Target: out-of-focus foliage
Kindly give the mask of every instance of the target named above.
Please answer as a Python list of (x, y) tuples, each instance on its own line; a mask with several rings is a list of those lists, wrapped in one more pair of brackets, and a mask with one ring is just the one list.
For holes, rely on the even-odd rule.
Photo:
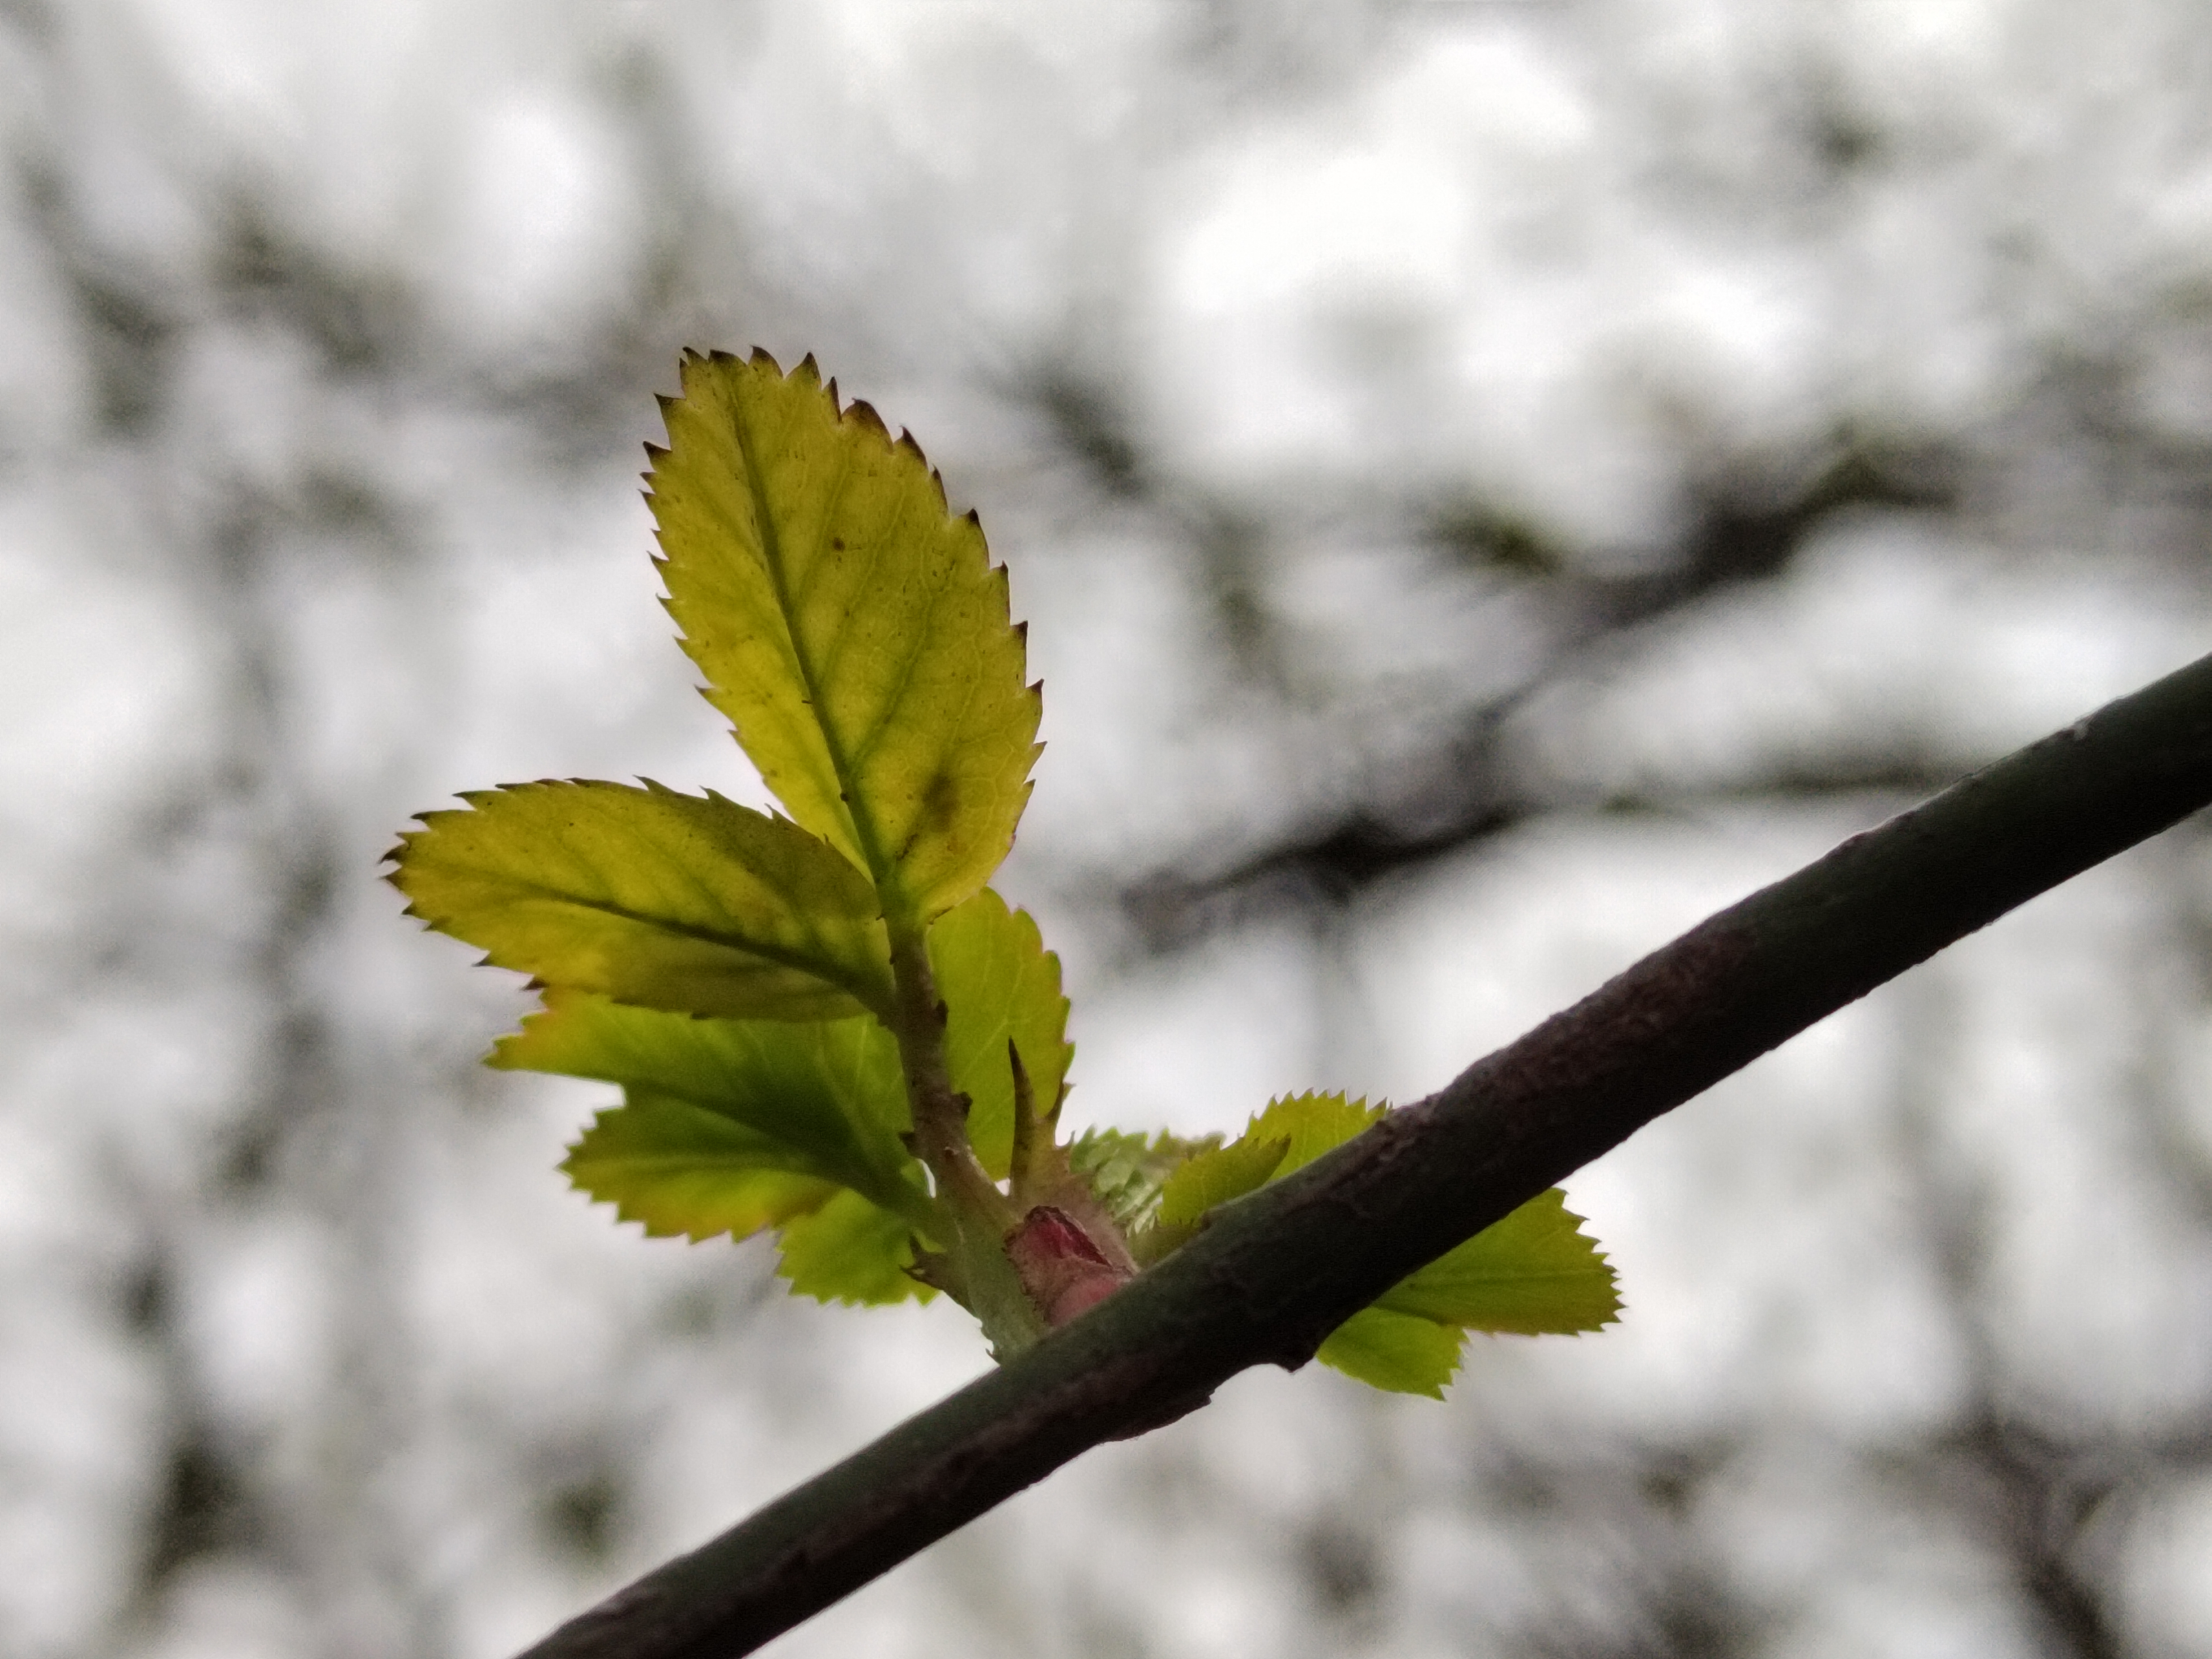
[[(1314, 1083), (1410, 1101), (1674, 931), (1972, 765), (2205, 647), (2212, 468), (2212, 69), (2189, 0), (1883, 10), (1817, 6), (903, 6), (285, 8), (33, 0), (0, 11), (0, 934), (8, 1070), (0, 1157), (0, 1648), (31, 1655), (496, 1656), (934, 1398), (978, 1362), (945, 1310), (794, 1304), (763, 1247), (639, 1242), (544, 1174), (609, 1091), (477, 1068), (519, 1000), (410, 936), (370, 872), (406, 813), (488, 778), (650, 774), (768, 801), (698, 710), (637, 562), (653, 532), (633, 476), (677, 351), (698, 341), (817, 352), (930, 453), (989, 523), (1053, 700), (1020, 842), (999, 880), (1061, 954), (1083, 1062), (1068, 1124), (1168, 1121), (1185, 1140), (1235, 1133), (1256, 1100)], [(788, 1640), (792, 1653), (2185, 1655), (2212, 1632), (2212, 1133), (2204, 840), (2190, 826), (1970, 940), (1570, 1180), (1571, 1206), (1601, 1214), (1636, 1318), (1599, 1344), (1472, 1342), (1446, 1405), (1255, 1374), (1171, 1431), (1097, 1454)], [(1097, 1142), (1136, 1196), (1142, 1151)]]

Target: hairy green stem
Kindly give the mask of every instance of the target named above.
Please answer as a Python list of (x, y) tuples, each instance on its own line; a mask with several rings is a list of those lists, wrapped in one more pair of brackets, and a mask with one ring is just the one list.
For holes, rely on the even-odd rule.
[(995, 1224), (1000, 1237), (1017, 1220), (1007, 1199), (991, 1181), (975, 1156), (966, 1130), (967, 1100), (952, 1087), (944, 1048), (946, 1016), (920, 933), (902, 933), (891, 939), (891, 963), (897, 998), (894, 1033), (898, 1045), (913, 1125), (914, 1151), (930, 1171), (940, 1198), (958, 1214)]
[(2207, 658), (2005, 759), (1709, 920), (1419, 1103), (1276, 1184), (1216, 1212), (1199, 1237), (1095, 1309), (711, 1542), (653, 1572), (532, 1648), (527, 1659), (717, 1659), (750, 1651), (1097, 1443), (1164, 1422), (1204, 1402), (1222, 1381), (1254, 1364), (1302, 1364), (1331, 1328), (1405, 1276), (1757, 1056), (2002, 913), (2212, 802), (2212, 658)]
[(969, 1101), (952, 1086), (945, 1051), (945, 1016), (920, 933), (894, 932), (890, 954), (898, 1004), (895, 1025), (913, 1124), (911, 1147), (929, 1171), (935, 1188), (934, 1205), (948, 1237), (943, 1259), (928, 1273), (929, 1280), (951, 1294), (978, 1319), (997, 1358), (1007, 1359), (1034, 1344), (1046, 1332), (1044, 1321), (1008, 1255), (1005, 1242), (1019, 1218), (1012, 1201), (990, 1178), (975, 1157), (965, 1127)]

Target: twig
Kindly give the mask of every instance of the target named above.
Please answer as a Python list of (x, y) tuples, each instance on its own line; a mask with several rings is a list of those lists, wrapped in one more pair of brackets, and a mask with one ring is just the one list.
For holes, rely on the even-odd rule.
[(2212, 658), (2207, 658), (1998, 763), (1709, 920), (1414, 1105), (1282, 1182), (1220, 1211), (1199, 1238), (1069, 1325), (703, 1547), (658, 1569), (531, 1649), (526, 1659), (715, 1659), (750, 1651), (1102, 1441), (1164, 1423), (1204, 1403), (1218, 1383), (1254, 1364), (1303, 1364), (1328, 1331), (1401, 1278), (1767, 1050), (2008, 910), (2212, 802)]

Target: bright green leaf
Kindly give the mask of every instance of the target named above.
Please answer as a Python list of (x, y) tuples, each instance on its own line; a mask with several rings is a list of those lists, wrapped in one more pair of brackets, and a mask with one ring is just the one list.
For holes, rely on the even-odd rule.
[(1211, 1209), (1255, 1191), (1267, 1182), (1288, 1154), (1291, 1143), (1286, 1135), (1259, 1139), (1249, 1135), (1231, 1145), (1200, 1152), (1174, 1170), (1162, 1189), (1158, 1220), (1163, 1227), (1192, 1227)]
[(1251, 1192), (1343, 1143), (1378, 1119), (1388, 1108), (1350, 1101), (1341, 1094), (1310, 1093), (1276, 1099), (1250, 1120), (1243, 1134), (1231, 1144), (1182, 1142), (1179, 1155), (1159, 1168), (1157, 1207), (1136, 1218), (1141, 1229), (1130, 1242), (1139, 1261), (1155, 1262), (1189, 1242), (1206, 1211)]
[(487, 951), (489, 961), (550, 983), (605, 994), (623, 1002), (695, 1014), (787, 1020), (833, 1018), (891, 1006), (888, 944), (866, 878), (823, 842), (794, 825), (712, 796), (691, 797), (659, 787), (579, 781), (531, 783), (464, 796), (474, 810), (428, 812), (394, 851), (393, 882), (410, 898), (409, 913)]
[(1375, 1388), (1442, 1399), (1443, 1389), (1458, 1368), (1464, 1340), (1462, 1331), (1422, 1318), (1370, 1307), (1353, 1315), (1323, 1341), (1315, 1356), (1323, 1363)]
[(674, 1099), (635, 1103), (599, 1113), (561, 1165), (575, 1186), (599, 1200), (614, 1203), (623, 1219), (641, 1221), (649, 1234), (708, 1238), (725, 1232), (738, 1239), (820, 1208), (840, 1191), (836, 1184), (781, 1165), (783, 1145), (731, 1120)]
[(1275, 1099), (1250, 1121), (1238, 1144), (1285, 1140), (1289, 1147), (1273, 1174), (1276, 1178), (1291, 1174), (1379, 1121), (1389, 1109), (1383, 1103), (1370, 1107), (1364, 1100), (1350, 1101), (1343, 1093), (1308, 1093)]
[(917, 1165), (899, 1139), (909, 1125), (896, 1042), (880, 1024), (867, 1016), (816, 1024), (703, 1019), (616, 1004), (602, 997), (556, 988), (547, 992), (544, 1011), (526, 1018), (520, 1031), (499, 1040), (489, 1062), (494, 1066), (597, 1079), (621, 1085), (634, 1103), (678, 1100), (742, 1126), (770, 1146), (777, 1166), (839, 1183), (917, 1218), (921, 1212)]
[(744, 749), (791, 814), (874, 876), (894, 927), (917, 927), (976, 892), (1006, 854), (1028, 793), (1041, 701), (1026, 679), (1023, 633), (1011, 624), (1004, 568), (993, 567), (975, 517), (951, 517), (940, 482), (908, 435), (894, 441), (868, 404), (838, 407), (834, 385), (823, 387), (811, 358), (787, 377), (766, 354), (685, 358), (681, 398), (663, 400), (670, 445), (653, 451), (650, 501), (659, 530), (669, 609)]
[(1565, 1209), (1562, 1192), (1549, 1190), (1405, 1279), (1378, 1300), (1376, 1307), (1462, 1328), (1522, 1334), (1563, 1334), (1595, 1330), (1617, 1317), (1620, 1305), (1612, 1270), (1591, 1238), (1579, 1231), (1581, 1218)]
[[(1456, 1366), (1463, 1330), (1534, 1334), (1594, 1331), (1615, 1317), (1620, 1306), (1611, 1267), (1553, 1188), (1411, 1275), (1331, 1335), (1318, 1356), (1340, 1370), (1384, 1388), (1431, 1395), (1439, 1391)], [(1387, 1109), (1346, 1100), (1343, 1095), (1309, 1094), (1273, 1101), (1235, 1143), (1192, 1158), (1169, 1178), (1153, 1237), (1133, 1242), (1142, 1260), (1155, 1260), (1187, 1241), (1204, 1212), (1302, 1167), (1379, 1120)]]
[(1067, 1166), (1082, 1178), (1115, 1223), (1125, 1230), (1141, 1231), (1152, 1221), (1165, 1185), (1176, 1170), (1194, 1157), (1218, 1147), (1218, 1137), (1193, 1140), (1163, 1133), (1151, 1136), (1095, 1127), (1083, 1133), (1066, 1148)]
[(1024, 911), (1010, 910), (996, 893), (987, 888), (941, 917), (928, 932), (927, 946), (939, 998), (946, 1004), (945, 1054), (953, 1086), (970, 1097), (967, 1131), (979, 1160), (994, 1180), (1006, 1177), (1011, 1163), (1014, 1113), (1009, 1039), (1018, 1046), (1039, 1115), (1051, 1112), (1073, 1054), (1064, 1036), (1068, 1005), (1061, 993), (1058, 958), (1043, 948), (1036, 922)]
[(1131, 1240), (1131, 1249), (1138, 1261), (1149, 1266), (1180, 1249), (1196, 1235), (1207, 1212), (1256, 1189), (1268, 1180), (1286, 1155), (1290, 1143), (1286, 1137), (1261, 1139), (1246, 1137), (1230, 1146), (1200, 1144), (1167, 1172), (1158, 1190), (1158, 1203)]
[(838, 1194), (817, 1211), (787, 1223), (781, 1232), (780, 1272), (790, 1281), (793, 1293), (848, 1304), (884, 1304), (911, 1298), (927, 1300), (934, 1293), (904, 1271), (914, 1260), (911, 1229), (907, 1220), (851, 1191)]

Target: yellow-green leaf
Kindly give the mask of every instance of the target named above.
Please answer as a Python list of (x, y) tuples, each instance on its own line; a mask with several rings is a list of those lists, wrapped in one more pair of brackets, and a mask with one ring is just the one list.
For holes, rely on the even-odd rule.
[(867, 879), (827, 844), (791, 823), (745, 809), (714, 794), (692, 798), (650, 783), (641, 789), (599, 781), (528, 783), (465, 796), (473, 810), (427, 812), (392, 854), (398, 866), (390, 878), (410, 899), (409, 913), (485, 951), (490, 962), (554, 984), (605, 994), (619, 1001), (695, 1014), (790, 1020), (834, 1018), (892, 1006), (887, 940)]
[[(1596, 1329), (1615, 1318), (1620, 1306), (1612, 1268), (1553, 1188), (1410, 1275), (1329, 1336), (1317, 1357), (1352, 1376), (1397, 1391), (1437, 1395), (1455, 1369), (1465, 1330), (1528, 1334), (1568, 1334)], [(1308, 1094), (1272, 1101), (1235, 1143), (1192, 1156), (1167, 1179), (1153, 1231), (1132, 1241), (1140, 1260), (1153, 1261), (1186, 1243), (1206, 1211), (1297, 1170), (1379, 1121), (1387, 1109), (1334, 1094)]]
[(1150, 1233), (1165, 1188), (1176, 1171), (1194, 1157), (1210, 1152), (1220, 1146), (1218, 1135), (1190, 1139), (1164, 1132), (1151, 1136), (1103, 1128), (1085, 1129), (1066, 1149), (1066, 1163), (1117, 1224), (1133, 1234), (1132, 1242)]
[(1011, 624), (1004, 568), (993, 567), (975, 519), (950, 515), (940, 482), (909, 436), (893, 441), (869, 405), (839, 407), (834, 386), (823, 386), (811, 357), (787, 377), (764, 352), (751, 358), (686, 356), (680, 398), (663, 400), (669, 446), (653, 450), (650, 500), (659, 532), (670, 612), (744, 749), (793, 817), (839, 848), (875, 878), (894, 927), (916, 927), (977, 891), (1006, 855), (1028, 793), (1041, 702), (1026, 680), (1023, 634)]
[(738, 1239), (819, 1209), (840, 1191), (836, 1183), (792, 1170), (781, 1162), (783, 1145), (723, 1116), (672, 1098), (635, 1103), (599, 1113), (561, 1165), (576, 1187), (599, 1200), (612, 1202), (623, 1219), (642, 1222), (648, 1234), (707, 1238), (726, 1232)]
[(837, 1183), (918, 1218), (924, 1213), (918, 1164), (899, 1139), (909, 1123), (896, 1041), (869, 1017), (810, 1024), (699, 1018), (617, 1004), (599, 996), (556, 988), (547, 992), (544, 1011), (526, 1018), (520, 1030), (500, 1040), (489, 1062), (496, 1066), (601, 1079), (623, 1085), (633, 1104), (678, 1100), (742, 1127), (759, 1140), (750, 1154), (757, 1161)]
[(1250, 1121), (1237, 1145), (1284, 1139), (1288, 1147), (1273, 1175), (1275, 1179), (1292, 1173), (1380, 1120), (1388, 1109), (1387, 1104), (1350, 1100), (1342, 1093), (1310, 1092), (1274, 1100)]
[(1156, 1262), (1190, 1241), (1206, 1212), (1280, 1177), (1346, 1140), (1381, 1117), (1388, 1107), (1347, 1100), (1344, 1094), (1309, 1093), (1276, 1099), (1250, 1120), (1243, 1135), (1224, 1147), (1216, 1137), (1204, 1142), (1177, 1142), (1172, 1161), (1160, 1162), (1156, 1206), (1139, 1215), (1130, 1246), (1140, 1262)]
[(953, 1087), (970, 1097), (967, 1131), (979, 1160), (994, 1180), (1006, 1177), (1011, 1164), (1014, 1111), (1009, 1040), (1017, 1044), (1040, 1115), (1052, 1111), (1072, 1059), (1073, 1047), (1064, 1039), (1068, 1002), (1061, 993), (1058, 958), (1043, 948), (1036, 924), (1025, 912), (1010, 909), (995, 892), (986, 888), (938, 920), (927, 935), (927, 946), (939, 998), (946, 1005), (945, 1054)]
[(790, 1282), (793, 1293), (848, 1304), (884, 1304), (911, 1298), (927, 1300), (934, 1293), (904, 1271), (914, 1260), (911, 1228), (906, 1220), (848, 1190), (839, 1194), (816, 1212), (787, 1223), (780, 1237), (780, 1271)]
[(1172, 1171), (1162, 1188), (1157, 1221), (1163, 1227), (1184, 1228), (1194, 1225), (1210, 1209), (1247, 1194), (1266, 1183), (1285, 1160), (1291, 1145), (1287, 1135), (1261, 1138), (1249, 1134), (1232, 1144), (1200, 1152)]
[(1424, 1319), (1371, 1306), (1355, 1314), (1322, 1342), (1315, 1356), (1323, 1363), (1370, 1385), (1391, 1391), (1418, 1394), (1438, 1399), (1459, 1366), (1464, 1340), (1463, 1332)]
[(1565, 1208), (1564, 1194), (1554, 1188), (1395, 1285), (1375, 1306), (1465, 1328), (1526, 1334), (1563, 1334), (1595, 1330), (1615, 1319), (1621, 1307), (1613, 1273), (1594, 1240), (1579, 1231), (1582, 1218)]

